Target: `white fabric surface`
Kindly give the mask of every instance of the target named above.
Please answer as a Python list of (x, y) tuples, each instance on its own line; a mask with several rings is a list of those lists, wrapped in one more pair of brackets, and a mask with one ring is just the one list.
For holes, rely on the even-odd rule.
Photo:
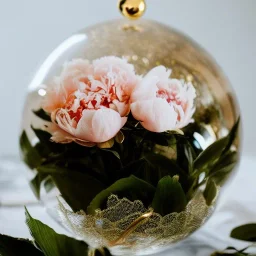
[[(248, 244), (229, 238), (229, 234), (232, 229), (239, 225), (251, 222), (256, 222), (256, 161), (253, 157), (243, 156), (241, 162), (238, 173), (234, 178), (223, 190), (220, 197), (218, 206), (215, 212), (208, 222), (199, 230), (184, 242), (178, 245), (170, 251), (166, 251), (157, 255), (162, 256), (169, 256), (171, 251), (174, 256), (190, 255), (203, 256), (209, 255), (216, 249), (222, 250), (229, 245), (235, 246), (241, 248)], [(24, 211), (23, 202), (27, 202), (29, 210), (32, 216), (51, 226), (59, 233), (68, 233), (49, 217), (42, 205), (39, 205), (33, 195), (24, 181), (25, 177), (21, 175), (21, 180), (16, 183), (17, 190), (13, 191), (4, 190), (3, 184), (6, 184), (5, 176), (0, 172), (0, 233), (18, 237), (30, 237), (29, 232), (26, 227), (24, 220)]]

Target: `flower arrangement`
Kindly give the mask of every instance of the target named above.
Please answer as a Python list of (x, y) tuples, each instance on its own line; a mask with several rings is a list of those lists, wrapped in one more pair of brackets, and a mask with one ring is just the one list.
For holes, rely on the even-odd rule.
[(194, 102), (196, 95), (195, 89), (191, 83), (187, 83), (174, 79), (169, 79), (171, 71), (162, 66), (157, 67), (152, 70), (143, 78), (136, 76), (133, 65), (129, 64), (123, 59), (115, 57), (105, 57), (94, 61), (91, 65), (87, 60), (75, 60), (66, 64), (60, 77), (56, 77), (51, 85), (47, 89), (47, 93), (42, 105), (43, 110), (47, 112), (50, 116), (53, 124), (48, 128), (52, 135), (51, 140), (58, 143), (69, 143), (73, 141), (79, 144), (90, 147), (96, 144), (109, 142), (113, 147), (113, 138), (120, 132), (122, 128), (128, 126), (127, 122), (137, 120), (147, 130), (153, 132), (159, 132), (174, 131), (184, 127), (193, 121), (192, 117), (195, 111)]
[[(97, 216), (100, 210), (112, 211), (108, 221), (119, 223), (125, 218), (127, 226), (120, 230), (122, 239), (107, 230), (109, 235), (101, 246), (126, 244), (126, 238), (132, 234), (143, 237), (153, 225), (146, 225), (141, 233), (135, 227), (133, 234), (130, 229), (144, 216), (148, 219), (164, 217), (179, 213), (189, 217), (190, 225), (188, 219), (182, 220), (189, 226), (194, 226), (190, 231), (174, 236), (168, 233), (164, 238), (166, 244), (183, 238), (200, 226), (209, 215), (210, 207), (214, 204), (220, 187), (233, 169), (237, 161), (237, 153), (235, 141), (239, 123), (239, 119), (226, 136), (217, 140), (205, 149), (195, 144), (194, 131), (200, 124), (195, 119), (197, 92), (192, 83), (170, 77), (172, 71), (163, 66), (156, 66), (144, 76), (136, 74), (134, 66), (121, 58), (110, 56), (91, 61), (78, 59), (66, 63), (60, 75), (54, 78), (49, 84), (45, 85), (46, 91), (39, 110), (34, 110), (34, 114), (45, 123), (42, 127), (31, 127), (38, 141), (35, 145), (31, 143), (25, 130), (21, 134), (20, 145), (24, 161), (36, 173), (31, 185), (38, 199), (42, 185), (48, 193), (53, 187), (57, 187), (62, 197), (74, 213), (79, 212), (86, 216)], [(110, 208), (110, 202), (113, 198), (118, 201), (119, 208), (128, 202), (131, 206), (137, 202), (141, 203), (144, 212), (133, 207), (127, 216), (115, 216), (114, 211), (115, 207)], [(195, 208), (202, 209), (202, 214), (190, 210)], [(194, 198), (200, 198), (201, 207), (192, 207), (199, 204)], [(116, 243), (109, 241), (111, 236), (116, 238)], [(92, 218), (92, 226), (98, 220)], [(185, 223), (177, 222), (177, 227)], [(173, 226), (163, 226), (168, 230)], [(196, 221), (199, 225), (191, 225)], [(168, 236), (173, 238), (168, 241)]]

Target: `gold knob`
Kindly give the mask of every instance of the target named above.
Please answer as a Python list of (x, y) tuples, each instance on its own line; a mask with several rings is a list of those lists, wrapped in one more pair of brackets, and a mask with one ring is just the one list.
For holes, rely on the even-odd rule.
[(119, 0), (118, 7), (120, 11), (126, 18), (131, 19), (137, 19), (141, 17), (145, 13), (146, 9), (146, 4), (144, 0)]

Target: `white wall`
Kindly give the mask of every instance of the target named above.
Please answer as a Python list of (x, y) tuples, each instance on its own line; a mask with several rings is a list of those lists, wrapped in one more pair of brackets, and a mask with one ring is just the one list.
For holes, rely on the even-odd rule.
[[(64, 39), (74, 32), (86, 26), (110, 19), (120, 17), (116, 7), (117, 0), (65, 0), (46, 0), (42, 1), (32, 0), (0, 0), (0, 125), (0, 154), (18, 154), (18, 141), (19, 125), (26, 88), (36, 69), (48, 54)], [(243, 151), (247, 154), (256, 155), (256, 112), (255, 108), (256, 98), (256, 0), (147, 0), (148, 10), (146, 17), (168, 24), (184, 32), (193, 38), (214, 56), (217, 61), (222, 67), (229, 78), (235, 89), (240, 102), (243, 115), (245, 146)]]

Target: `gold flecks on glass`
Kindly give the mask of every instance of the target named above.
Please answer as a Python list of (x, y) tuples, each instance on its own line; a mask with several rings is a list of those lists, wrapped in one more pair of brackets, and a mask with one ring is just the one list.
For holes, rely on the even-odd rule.
[(142, 17), (146, 10), (146, 4), (144, 0), (119, 0), (118, 3), (118, 7), (120, 11), (126, 18), (134, 20), (138, 19), (141, 17)]
[(122, 26), (122, 30), (126, 31), (141, 32), (141, 28), (139, 26), (128, 24), (126, 24)]

